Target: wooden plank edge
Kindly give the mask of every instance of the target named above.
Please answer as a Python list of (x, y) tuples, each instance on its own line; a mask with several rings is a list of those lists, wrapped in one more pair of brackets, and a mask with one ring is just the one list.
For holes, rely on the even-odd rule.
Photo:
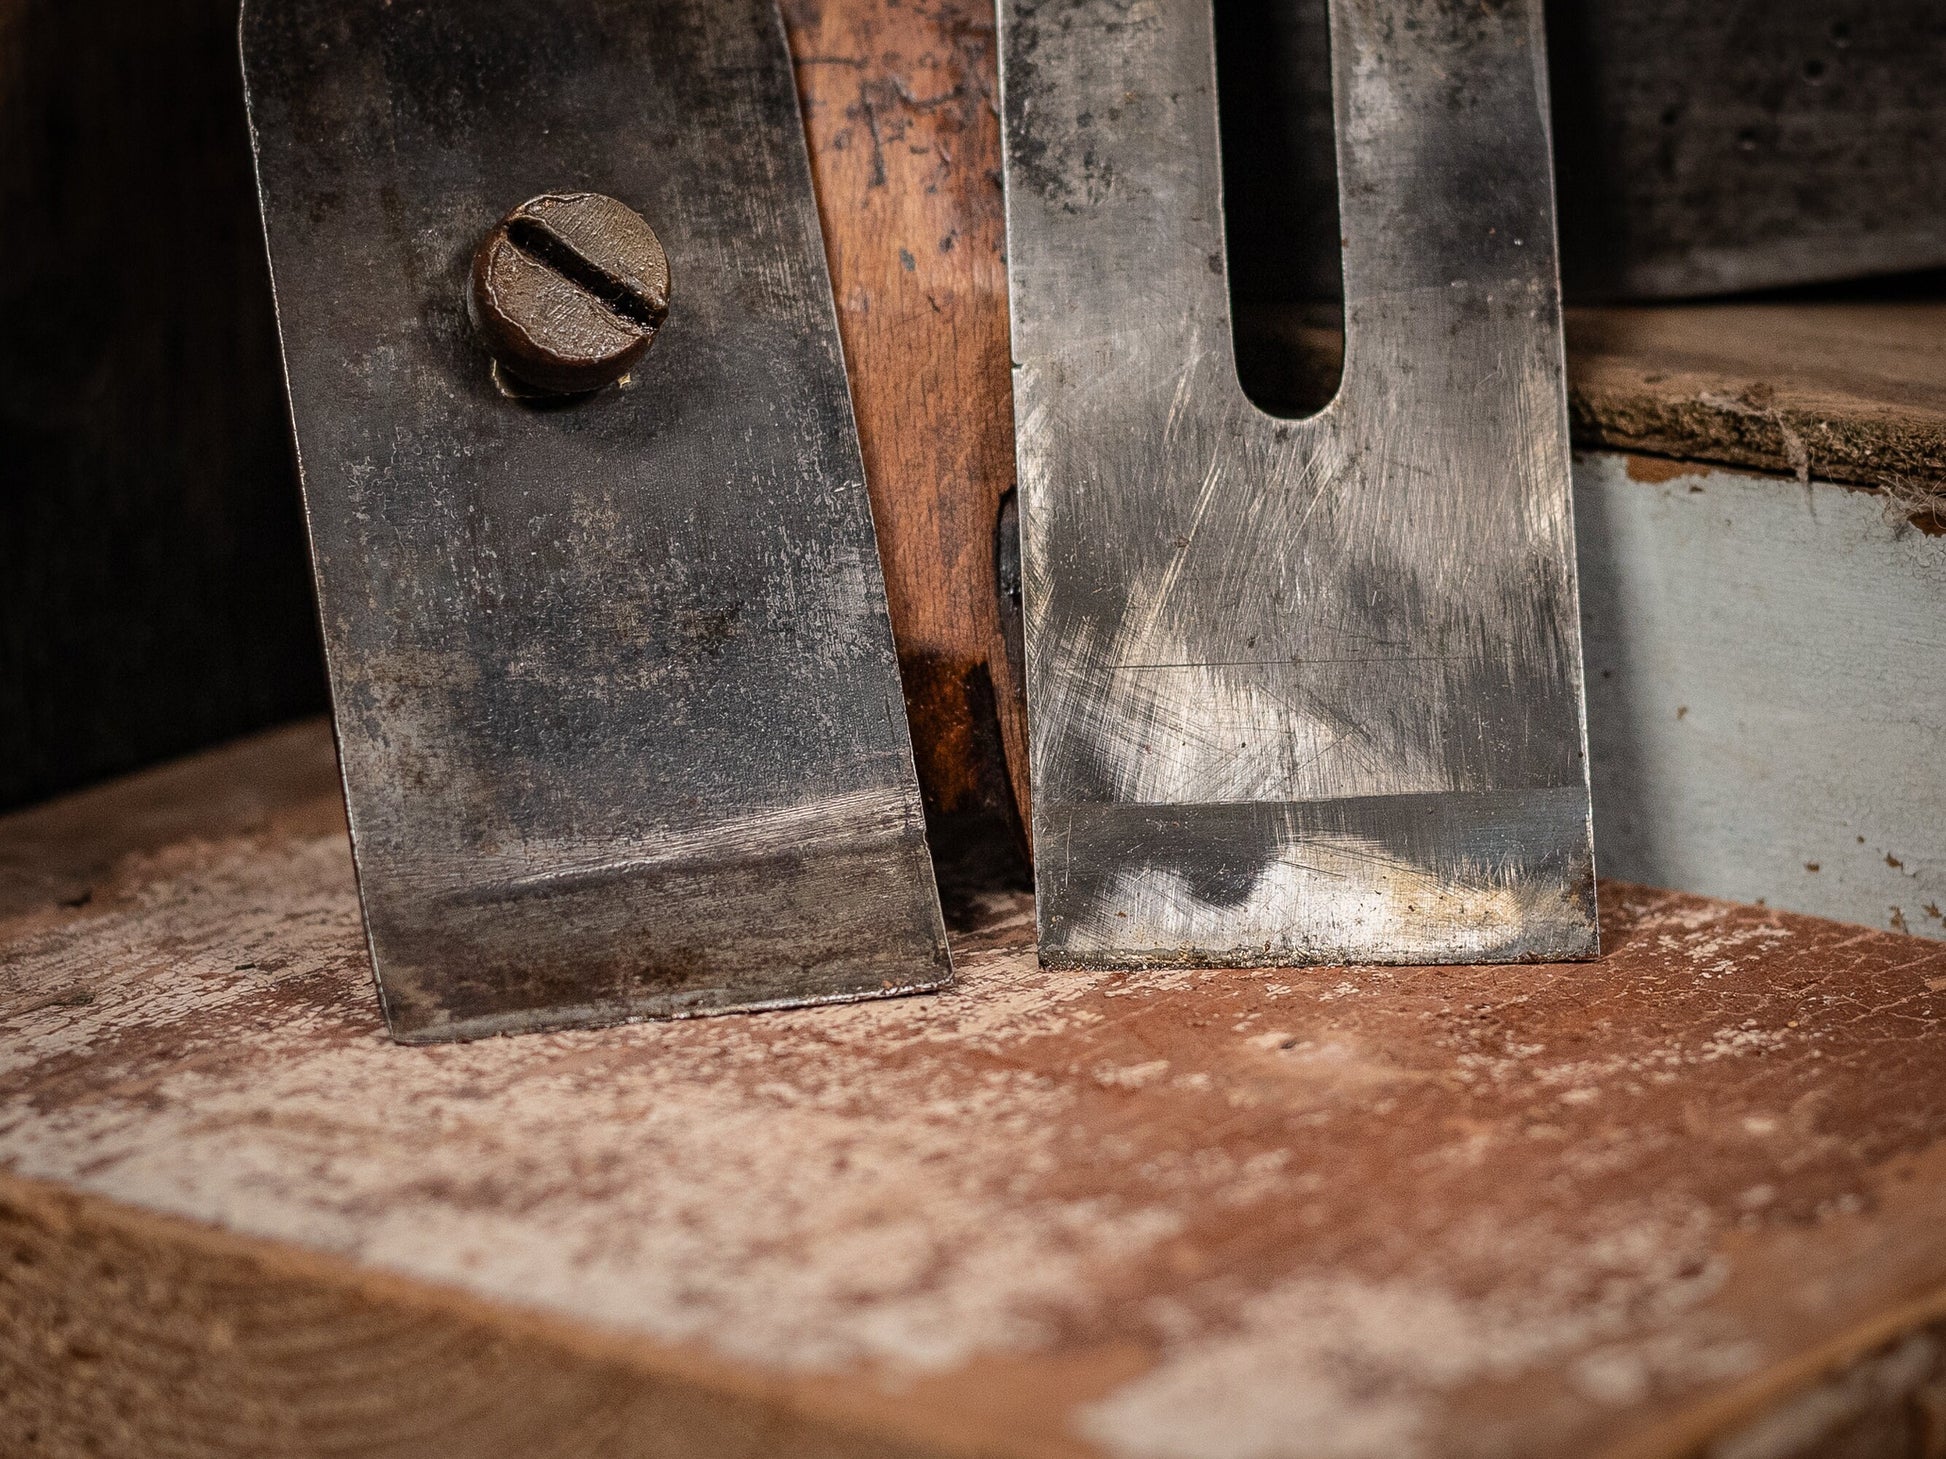
[[(1831, 1453), (1837, 1425), (1871, 1415), (1816, 1401), (1862, 1371), (1882, 1363), (1900, 1345), (1916, 1337), (1946, 1338), (1946, 1287), (1879, 1314), (1809, 1350), (1770, 1364), (1754, 1375), (1664, 1423), (1604, 1451), (1598, 1459), (1762, 1459), (1814, 1459)], [(1915, 1401), (1923, 1407), (1917, 1417), (1924, 1426), (1917, 1445), (1888, 1453), (1885, 1459), (1900, 1459), (1909, 1451), (1915, 1459), (1935, 1459), (1946, 1446), (1946, 1378), (1929, 1372), (1903, 1388), (1876, 1395), (1882, 1399)], [(1824, 1409), (1799, 1416), (1792, 1409)], [(1931, 1414), (1935, 1392), (1940, 1408)]]
[[(1571, 309), (1567, 315), (1569, 407), (1574, 444), (1580, 449), (1602, 449), (1786, 477), (1807, 485), (1812, 479), (1880, 491), (1913, 528), (1930, 535), (1946, 535), (1946, 412), (1794, 383), (1770, 385), (1756, 369), (1685, 366), (1648, 346), (1631, 348), (1610, 338), (1616, 318), (1632, 311)], [(1332, 305), (1257, 306), (1238, 316), (1238, 363), (1265, 407), (1302, 414), (1321, 408), (1334, 392), (1344, 352), (1341, 325)]]
[(1571, 428), (1576, 445), (1791, 477), (1806, 487), (1813, 479), (1879, 491), (1915, 528), (1929, 535), (1946, 535), (1946, 464), (1935, 464), (1942, 447), (1941, 435), (1932, 427), (1895, 411), (1821, 411), (1781, 396), (1758, 383), (1701, 375), (1656, 375), (1638, 366), (1570, 359), (1569, 390)]
[(598, 1453), (618, 1459), (790, 1454), (806, 1459), (969, 1459), (976, 1447), (906, 1433), (899, 1406), (868, 1380), (760, 1380), (717, 1359), (499, 1304), (417, 1280), (362, 1268), (343, 1258), (151, 1212), (0, 1170), (0, 1435), (36, 1454), (157, 1453), (212, 1456), (395, 1455), (402, 1459), (545, 1459)]
[[(870, 1381), (760, 1380), (717, 1359), (504, 1305), (294, 1246), (242, 1235), (0, 1171), (0, 1432), (35, 1454), (130, 1452), (269, 1458), (330, 1454), (429, 1459), (565, 1459), (597, 1452), (618, 1459), (723, 1459), (788, 1452), (797, 1459), (997, 1459), (992, 1443), (916, 1434), (901, 1420), (901, 1406)], [(1888, 1419), (1884, 1409), (1907, 1405), (1926, 1459), (1946, 1433), (1946, 1381), (1936, 1369), (1898, 1387), (1869, 1380), (1903, 1342), (1946, 1336), (1946, 1287), (1914, 1298), (1602, 1452), (1598, 1459), (1811, 1459), (1844, 1423)], [(1877, 1413), (1830, 1396), (1849, 1383), (1879, 1405)]]

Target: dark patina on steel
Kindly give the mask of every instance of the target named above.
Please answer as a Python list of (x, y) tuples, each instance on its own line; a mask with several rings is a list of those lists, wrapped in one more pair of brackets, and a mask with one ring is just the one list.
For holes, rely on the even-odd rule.
[(1211, 13), (1206, 3), (1130, 6), (1118, 0), (1002, 0), (1002, 64), (1024, 601), (1041, 957), (1053, 965), (1113, 966), (1549, 960), (1593, 955), (1597, 937), (1544, 49), (1538, 0), (1333, 0), (1331, 9), (1348, 332), (1343, 389), (1322, 413), (1302, 421), (1266, 415), (1239, 388), (1229, 325)]
[(496, 224), (475, 255), (467, 298), (470, 319), (499, 365), (518, 381), (543, 392), (580, 394), (620, 380), (647, 352), (669, 312), (670, 272), (665, 251), (650, 225), (627, 206), (600, 193), (549, 193), (529, 200)]
[[(251, 0), (242, 26), (251, 117), (361, 896), (382, 999), (394, 1036), (411, 1041), (863, 998), (942, 987), (951, 977), (789, 56), (772, 0)], [(621, 340), (628, 303), (599, 297), (611, 279), (651, 317), (667, 286), (622, 247), (593, 186), (649, 216), (682, 273), (680, 323), (632, 366), (637, 386), (512, 405), (491, 380), (464, 306), (483, 223), (519, 197), (582, 261), (548, 265), (615, 318), (582, 314)]]

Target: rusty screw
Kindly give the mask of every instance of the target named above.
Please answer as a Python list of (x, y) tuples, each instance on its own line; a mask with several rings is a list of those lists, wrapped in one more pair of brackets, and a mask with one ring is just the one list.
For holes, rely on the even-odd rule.
[(495, 226), (474, 256), (468, 305), (474, 327), (503, 370), (521, 384), (546, 393), (565, 394), (592, 391), (621, 378), (647, 352), (669, 309), (670, 281), (666, 254), (652, 229), (640, 216), (613, 198), (586, 192), (541, 195), (517, 207)]

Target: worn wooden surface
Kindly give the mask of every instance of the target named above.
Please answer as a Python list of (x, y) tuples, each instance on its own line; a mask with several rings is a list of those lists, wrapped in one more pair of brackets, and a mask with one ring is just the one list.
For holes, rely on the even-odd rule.
[(995, 533), (1002, 499), (1014, 483), (1013, 435), (993, 11), (980, 0), (787, 0), (783, 7), (792, 44), (824, 231), (922, 783), (936, 837), (952, 855), (998, 836), (1023, 848), (1027, 800), (1025, 745), (1022, 693), (1004, 652), (995, 571)]
[[(966, 1454), (1191, 1459), (1430, 1455), (1787, 1453), (1747, 1437), (1823, 1383), (1864, 1384), (1946, 1309), (1946, 948), (1881, 932), (1613, 884), (1605, 888), (1605, 960), (1592, 966), (1162, 974), (1044, 973), (1033, 964), (1025, 903), (997, 897), (960, 937), (961, 985), (949, 994), (874, 1005), (411, 1049), (387, 1043), (376, 1015), (323, 727), (314, 723), (0, 826), (16, 890), (0, 934), (0, 1433), (24, 1454)], [(1931, 1370), (1907, 1361), (1893, 1414), (1915, 1435)]]
[(1661, 309), (1570, 310), (1568, 322), (1571, 400), (1578, 436), (1584, 443), (1876, 486), (1915, 496), (1911, 516), (1927, 532), (1946, 532), (1946, 302), (1909, 301), (1896, 303), (1713, 304)]

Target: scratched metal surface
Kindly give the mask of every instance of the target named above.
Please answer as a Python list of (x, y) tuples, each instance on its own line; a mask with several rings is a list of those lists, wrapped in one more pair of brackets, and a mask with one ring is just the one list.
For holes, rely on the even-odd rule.
[[(767, 0), (251, 0), (242, 28), (253, 128), (367, 931), (392, 1032), (414, 1042), (663, 1015), (841, 1000), (941, 986), (950, 975), (785, 38)], [(648, 216), (671, 256), (675, 302), (664, 332), (627, 387), (544, 408), (503, 398), (465, 321), (469, 256), (492, 223), (529, 195), (565, 188), (609, 192)]]
[(1027, 650), (1042, 958), (1073, 965), (1488, 961), (1592, 956), (1597, 944), (1544, 64), (1538, 7), (1529, 1), (1341, 0), (1333, 8), (1349, 342), (1341, 396), (1311, 420), (1275, 420), (1246, 401), (1237, 383), (1228, 324), (1210, 9), (1198, 0), (1005, 0), (1002, 55)]

